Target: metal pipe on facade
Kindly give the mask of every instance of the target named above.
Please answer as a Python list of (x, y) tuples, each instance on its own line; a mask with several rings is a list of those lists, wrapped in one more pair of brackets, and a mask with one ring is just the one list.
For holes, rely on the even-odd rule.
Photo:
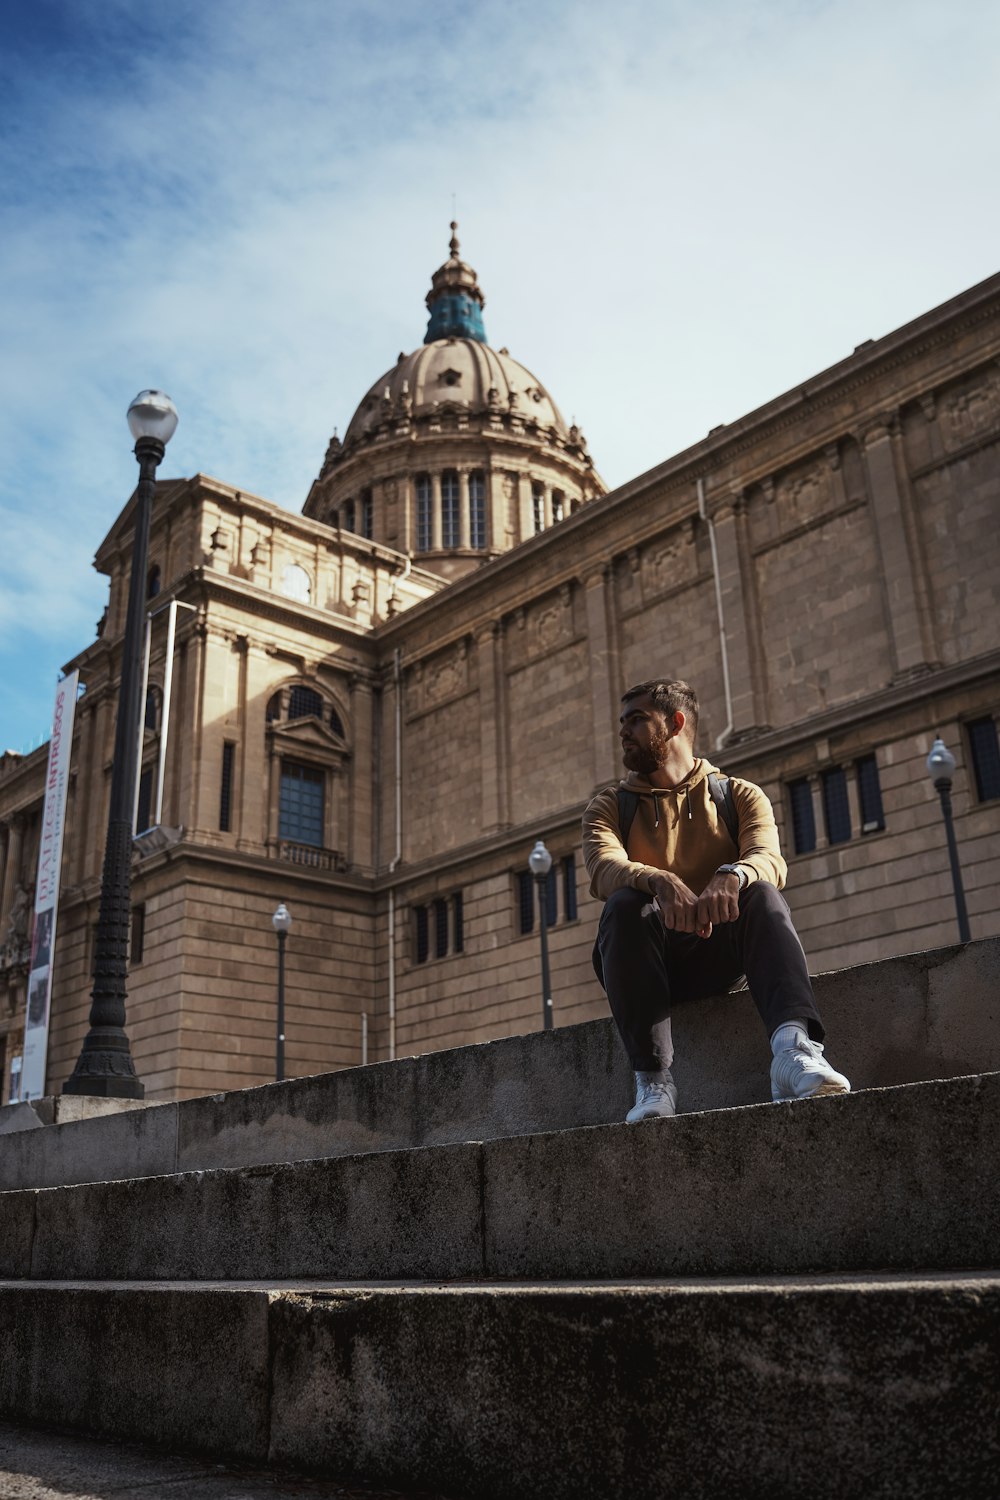
[[(401, 860), (402, 852), (402, 772), (401, 768), (402, 718), (401, 689), (401, 651), (396, 647), (393, 659), (393, 672), (395, 707), (395, 759), (394, 772), (395, 794), (395, 854), (389, 866), (389, 875), (394, 874)], [(396, 907), (394, 886), (390, 886), (388, 910), (388, 954), (389, 1058), (394, 1060), (396, 1053), (396, 985), (395, 981), (396, 959)]]
[(703, 480), (700, 476), (696, 481), (699, 515), (708, 527), (716, 599), (725, 702), (727, 719), (725, 727), (716, 738), (715, 750), (721, 749), (732, 732), (733, 724), (732, 699), (723, 601), (717, 547), (713, 522), (707, 512)]

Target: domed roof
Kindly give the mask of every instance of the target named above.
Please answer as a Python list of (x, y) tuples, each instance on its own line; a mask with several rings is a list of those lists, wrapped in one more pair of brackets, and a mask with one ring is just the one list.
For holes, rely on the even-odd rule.
[(401, 354), (395, 366), (376, 381), (363, 399), (349, 424), (344, 440), (345, 448), (364, 437), (390, 414), (425, 416), (439, 410), (493, 411), (520, 416), (524, 422), (571, 440), (566, 423), (550, 394), (531, 372), (510, 356), (506, 349), (494, 351), (487, 344), (466, 338), (450, 337), (428, 342), (409, 355)]

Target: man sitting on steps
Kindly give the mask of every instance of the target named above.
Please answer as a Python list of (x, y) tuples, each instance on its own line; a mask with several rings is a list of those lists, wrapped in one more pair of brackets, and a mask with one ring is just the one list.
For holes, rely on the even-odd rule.
[(848, 1079), (832, 1069), (823, 1054), (824, 1029), (815, 1004), (804, 953), (780, 890), (786, 876), (771, 804), (761, 789), (748, 781), (727, 778), (694, 752), (699, 700), (688, 683), (655, 679), (632, 687), (623, 695), (620, 732), (627, 777), (593, 797), (583, 817), (583, 851), (594, 895), (605, 900), (593, 960), (636, 1077), (636, 1103), (626, 1117), (629, 1123), (676, 1113), (676, 1089), (672, 1079), (671, 1002), (725, 993), (743, 973), (772, 1043), (771, 1089), (775, 1102), (850, 1091)]

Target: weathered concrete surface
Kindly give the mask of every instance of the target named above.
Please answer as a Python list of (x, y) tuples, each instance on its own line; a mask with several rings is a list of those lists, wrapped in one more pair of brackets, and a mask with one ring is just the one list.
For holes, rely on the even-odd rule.
[[(750, 1274), (994, 1266), (1000, 1241), (1000, 1073), (808, 1101), (711, 1112), (629, 1127), (624, 1124), (442, 1147), (10, 1194), (0, 1196), (0, 1222), (10, 1206), (10, 1243), (0, 1236), (0, 1274), (37, 1278), (247, 1278), (331, 1275), (339, 1278), (576, 1277)], [(33, 1205), (35, 1231), (29, 1238), (25, 1204)]]
[[(599, 1021), (302, 1079), (6, 1136), (0, 1142), (0, 1190), (231, 1167), (511, 1136), (621, 1121), (632, 1100), (632, 1076), (610, 1020)], [(828, 1053), (858, 1089), (1000, 1070), (1000, 939), (990, 939), (821, 975), (814, 984), (828, 1028)], [(678, 1007), (674, 1024), (681, 1111), (728, 1108), (769, 1099), (769, 1051), (757, 1013), (746, 991)]]
[(268, 1297), (263, 1293), (159, 1288), (155, 1290), (7, 1285), (0, 1293), (0, 1411), (6, 1417), (31, 1423), (58, 1424), (110, 1436), (156, 1442), (259, 1461), (266, 1457), (268, 1430)]
[(147, 1446), (98, 1440), (66, 1432), (50, 1432), (0, 1422), (0, 1495), (5, 1500), (141, 1500), (259, 1500), (421, 1500), (446, 1500), (424, 1492), (390, 1490), (365, 1483), (363, 1488), (333, 1480), (306, 1479), (282, 1470), (237, 1465), (162, 1452)]
[(727, 1500), (768, 1496), (988, 1497), (995, 1500), (1000, 1453), (996, 1393), (1000, 1369), (1000, 1284), (739, 1289), (538, 1289), (339, 1294), (322, 1301), (284, 1297), (273, 1303), (272, 1458), (321, 1470), (335, 1464), (391, 1482), (420, 1482), (495, 1500), (604, 1500), (618, 1496), (636, 1500)]
[(751, 1274), (995, 1266), (1000, 1244), (1000, 1073), (827, 1098), (751, 1108), (484, 1143), (485, 1274), (509, 1277), (576, 1277)]
[(25, 1101), (17, 1101), (0, 1107), (0, 1135), (19, 1132), (26, 1129), (36, 1129), (42, 1126), (65, 1123), (133, 1110), (157, 1107), (155, 1101), (114, 1099), (75, 1095), (53, 1095)]
[(141, 1109), (132, 1108), (5, 1135), (0, 1142), (0, 1191), (134, 1177), (175, 1171), (178, 1105), (164, 1104)]
[(34, 1235), (36, 1192), (27, 1191), (0, 1195), (0, 1276), (17, 1277), (30, 1275), (31, 1256)]
[(230, 1170), (38, 1191), (35, 1197), (36, 1221), (30, 1272), (5, 1271), (41, 1279), (222, 1279), (332, 1275), (340, 1277), (469, 1277), (482, 1273), (480, 1153), (477, 1145), (328, 1159), (285, 1166)]
[(262, 1462), (262, 1444), (275, 1464), (492, 1500), (602, 1500), (623, 1495), (641, 1500), (732, 1500), (732, 1496), (878, 1496), (880, 1500), (995, 1499), (1000, 1452), (1000, 1276), (958, 1276), (632, 1285), (394, 1287), (319, 1285), (277, 1289), (0, 1287), (0, 1411), (19, 1420), (55, 1422), (136, 1440)]

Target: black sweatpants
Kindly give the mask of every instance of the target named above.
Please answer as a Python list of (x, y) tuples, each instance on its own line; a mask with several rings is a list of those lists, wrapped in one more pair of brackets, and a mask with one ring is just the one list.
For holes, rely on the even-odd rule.
[(739, 897), (739, 919), (715, 926), (709, 938), (666, 930), (659, 914), (652, 909), (643, 915), (652, 897), (629, 887), (615, 892), (604, 905), (593, 955), (594, 968), (609, 998), (611, 1009), (632, 1065), (635, 1071), (654, 1071), (670, 1063), (668, 1022), (673, 1002), (692, 1000), (726, 992), (745, 973), (751, 994), (770, 1037), (776, 1028), (788, 1021), (805, 1020), (811, 1039), (822, 1042), (825, 1032), (816, 1007), (803, 949), (793, 926), (788, 906), (775, 886), (758, 881), (747, 886)]

